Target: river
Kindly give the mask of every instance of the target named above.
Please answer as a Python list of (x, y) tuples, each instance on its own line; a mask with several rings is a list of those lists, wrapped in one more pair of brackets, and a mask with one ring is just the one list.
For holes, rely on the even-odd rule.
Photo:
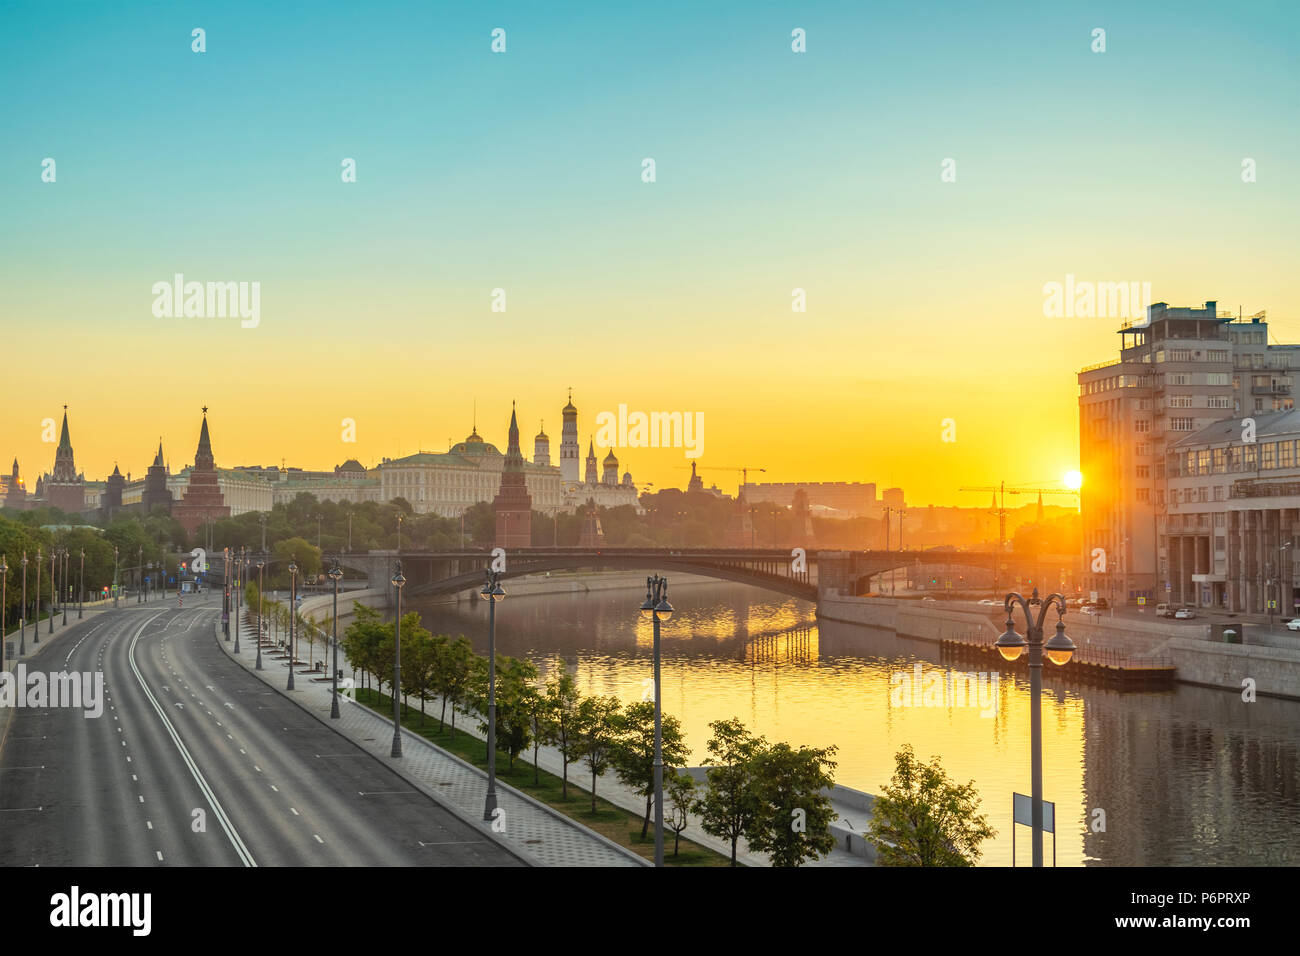
[[(737, 716), (755, 733), (796, 745), (837, 746), (835, 780), (848, 786), (878, 794), (893, 772), (895, 751), (909, 742), (922, 760), (936, 754), (953, 780), (974, 783), (996, 836), (983, 845), (982, 865), (1011, 865), (1012, 859), (1011, 793), (1030, 791), (1028, 681), (1002, 674), (984, 698), (939, 692), (906, 694), (911, 678), (966, 670), (973, 665), (940, 664), (937, 646), (884, 631), (816, 619), (814, 605), (750, 587), (719, 582), (673, 589), (674, 616), (662, 629), (663, 708), (681, 721), (695, 763), (703, 763), (711, 720)], [(1059, 682), (1048, 667), (1043, 709), (1044, 799), (1056, 802), (1058, 865), (1201, 865), (1300, 864), (1300, 702), (1261, 699), (1248, 705), (1237, 693), (1179, 685), (1172, 692), (1123, 693)], [(652, 674), (652, 627), (637, 612), (643, 593), (604, 592), (509, 597), (497, 609), (497, 651), (534, 661), (543, 677), (561, 667), (573, 672), (583, 695), (612, 694), (626, 702), (643, 699)], [(488, 614), (482, 600), (414, 605), (433, 632), (468, 635), (478, 653), (487, 654)], [(1016, 835), (1016, 863), (1029, 864), (1029, 829), (1020, 825)], [(1045, 834), (1045, 859), (1052, 863), (1052, 837)]]

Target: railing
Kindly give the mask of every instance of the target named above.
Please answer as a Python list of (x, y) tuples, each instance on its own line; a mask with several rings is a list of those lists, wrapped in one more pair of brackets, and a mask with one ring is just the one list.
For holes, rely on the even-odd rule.
[(1122, 359), (1113, 359), (1108, 361), (1103, 362), (1088, 366), (1080, 369), (1079, 374), (1081, 374), (1100, 369), (1122, 364)]

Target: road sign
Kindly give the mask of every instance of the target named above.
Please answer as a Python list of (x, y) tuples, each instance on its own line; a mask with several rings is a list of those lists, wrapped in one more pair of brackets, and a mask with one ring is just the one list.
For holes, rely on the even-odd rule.
[[(1016, 825), (1020, 824), (1032, 827), (1032, 800), (1030, 796), (1013, 792), (1013, 825), (1012, 829), (1013, 843), (1013, 867), (1015, 863), (1015, 837)], [(1053, 833), (1053, 866), (1056, 866), (1056, 840), (1054, 828), (1054, 803), (1043, 800), (1042, 805), (1042, 823), (1044, 831)]]
[(1146, 602), (1146, 598), (1144, 596), (1140, 596), (1136, 599), (1139, 606), (1145, 606)]

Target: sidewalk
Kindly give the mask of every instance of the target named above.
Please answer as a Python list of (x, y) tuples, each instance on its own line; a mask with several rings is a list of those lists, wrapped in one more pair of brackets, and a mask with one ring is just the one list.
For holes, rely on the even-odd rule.
[(498, 806), (503, 813), (504, 831), (497, 833), (482, 818), (487, 782), (486, 773), (448, 753), (406, 729), (402, 730), (403, 758), (391, 758), (392, 724), (368, 708), (340, 696), (340, 719), (329, 719), (331, 684), (327, 681), (316, 682), (304, 667), (295, 674), (295, 691), (285, 691), (287, 659), (272, 657), (277, 652), (273, 645), (263, 647), (263, 672), (255, 671), (256, 651), (255, 628), (240, 622), (240, 655), (234, 655), (234, 629), (228, 642), (223, 639), (219, 621), (214, 631), (218, 646), (252, 673), (394, 770), (411, 784), (529, 864), (543, 866), (648, 866), (648, 862), (498, 780)]
[[(645, 812), (645, 799), (620, 782), (612, 771), (598, 776), (597, 796), (642, 819)], [(729, 859), (731, 850), (729, 841), (705, 833), (696, 814), (690, 814), (682, 837), (716, 852)], [(868, 861), (838, 846), (827, 857), (803, 864), (812, 867), (839, 866), (869, 866)], [(557, 748), (543, 745), (538, 756), (538, 768), (557, 777), (563, 776), (563, 762)], [(771, 861), (765, 853), (748, 852), (743, 837), (738, 844), (737, 865), (768, 867)], [(589, 793), (590, 774), (581, 763), (569, 763), (569, 783), (579, 785)], [(457, 721), (457, 729), (483, 740), (487, 735), (478, 730), (476, 715), (470, 715), (463, 723)], [(327, 715), (329, 710), (329, 684), (313, 685), (324, 689), (320, 713)], [(477, 821), (481, 816), (483, 784), (479, 784), (477, 799), (472, 808)], [(665, 857), (671, 857), (673, 840), (672, 831), (665, 828)], [(441, 711), (441, 698), (433, 698), (427, 705), (430, 714)], [(391, 720), (381, 720), (388, 736), (380, 739), (391, 741)], [(518, 758), (528, 764), (532, 763), (532, 746)], [(329, 654), (328, 645), (318, 641), (315, 654)], [(255, 647), (251, 656), (241, 637), (242, 657), (255, 658)], [(253, 626), (246, 623), (241, 627), (241, 633), (253, 633)], [(277, 660), (275, 669), (282, 677), (286, 676), (281, 662)], [(434, 746), (405, 730), (404, 733), (429, 746)], [(269, 674), (271, 668), (264, 650), (264, 666)], [(669, 814), (668, 798), (665, 794), (665, 820)], [(836, 811), (844, 815), (845, 809), (835, 805)], [(389, 750), (385, 744), (382, 748), (385, 758)], [(857, 825), (857, 814), (849, 817)], [(340, 650), (340, 663), (345, 661)], [(473, 768), (482, 777), (483, 772)]]

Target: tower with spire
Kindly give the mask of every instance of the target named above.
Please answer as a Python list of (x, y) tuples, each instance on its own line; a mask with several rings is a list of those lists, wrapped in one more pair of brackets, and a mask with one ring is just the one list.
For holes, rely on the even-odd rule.
[(7, 485), (3, 505), (16, 510), (25, 510), (27, 506), (27, 493), (21, 478), (18, 461), (15, 456), (12, 467), (12, 472)]
[(504, 461), (499, 490), (493, 502), (495, 521), (495, 546), (511, 550), (531, 547), (531, 498), (527, 489), (524, 462), (520, 447), (519, 431), (516, 414), (512, 402), (512, 414), (510, 422), (508, 446)]
[(585, 480), (586, 484), (593, 486), (597, 484), (599, 480), (597, 468), (597, 460), (594, 450), (594, 441), (589, 440), (589, 450), (585, 462)]
[(544, 421), (535, 439), (534, 450), (534, 465), (540, 467), (550, 467), (549, 442), (549, 438), (544, 431)]
[(162, 506), (169, 514), (172, 510), (173, 498), (167, 486), (168, 471), (166, 467), (160, 438), (157, 452), (152, 464), (147, 470), (144, 487), (141, 497), (141, 509), (144, 514), (150, 514), (155, 507)]
[(561, 478), (565, 481), (578, 482), (580, 474), (579, 469), (580, 448), (578, 440), (577, 410), (572, 401), (572, 393), (570, 388), (568, 402), (562, 411), (563, 420), (560, 453)]
[(202, 424), (194, 464), (182, 500), (173, 507), (173, 516), (191, 535), (206, 521), (230, 517), (231, 508), (225, 504), (213, 455), (206, 415), (208, 407), (204, 407)]
[(617, 485), (619, 481), (619, 464), (618, 459), (611, 448), (607, 454), (603, 461), (602, 480), (605, 485)]
[(84, 476), (79, 474), (76, 469), (73, 448), (71, 444), (66, 405), (65, 404), (59, 445), (57, 449), (53, 471), (44, 482), (45, 503), (69, 514), (79, 514), (85, 509), (85, 487)]

